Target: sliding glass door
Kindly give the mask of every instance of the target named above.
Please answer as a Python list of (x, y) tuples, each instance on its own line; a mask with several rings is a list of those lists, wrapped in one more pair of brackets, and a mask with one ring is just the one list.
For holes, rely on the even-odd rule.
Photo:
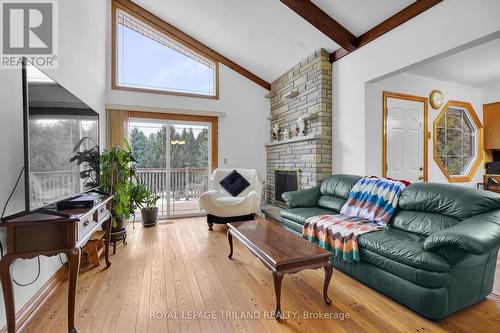
[(151, 191), (160, 197), (157, 203), (161, 217), (176, 217), (197, 215), (201, 213), (198, 207), (198, 200), (201, 194), (208, 189), (208, 176), (210, 171), (211, 141), (211, 123), (184, 121), (173, 121), (153, 119), (138, 119), (132, 118), (129, 124), (129, 138), (133, 153), (137, 161), (137, 176)]

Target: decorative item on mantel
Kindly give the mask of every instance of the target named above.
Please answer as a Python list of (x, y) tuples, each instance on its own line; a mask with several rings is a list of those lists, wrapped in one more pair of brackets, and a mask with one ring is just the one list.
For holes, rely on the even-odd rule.
[(305, 121), (303, 117), (302, 116), (298, 118), (297, 123), (297, 127), (296, 132), (297, 130), (297, 136), (304, 136), (306, 134), (305, 131)]
[(273, 128), (272, 133), (272, 141), (278, 141), (279, 139), (279, 130), (280, 132), (279, 124), (276, 123)]
[(285, 128), (282, 129), (283, 137), (284, 140), (288, 140), (290, 137), (290, 133), (289, 129), (285, 127)]

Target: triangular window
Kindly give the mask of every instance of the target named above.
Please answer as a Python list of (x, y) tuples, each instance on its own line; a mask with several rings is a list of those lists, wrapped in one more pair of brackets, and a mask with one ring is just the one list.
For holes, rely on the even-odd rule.
[(113, 88), (131, 90), (137, 90), (172, 93), (174, 94), (217, 97), (217, 85), (216, 81), (218, 66), (217, 62), (191, 49), (135, 17), (120, 9), (116, 9), (115, 58), (115, 67)]

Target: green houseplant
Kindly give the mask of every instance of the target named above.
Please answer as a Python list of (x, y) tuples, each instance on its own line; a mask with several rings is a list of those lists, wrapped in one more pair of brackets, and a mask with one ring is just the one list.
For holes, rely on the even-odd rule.
[(145, 226), (151, 226), (157, 224), (158, 216), (158, 207), (155, 206), (160, 197), (152, 193), (151, 192), (141, 179), (137, 178), (132, 187), (131, 193), (132, 207), (132, 211), (139, 207), (141, 210), (142, 224)]
[(103, 151), (101, 155), (101, 167), (100, 190), (114, 195), (111, 205), (111, 214), (113, 218), (113, 229), (118, 230), (123, 230), (126, 219), (130, 218), (132, 179), (135, 173), (132, 163), (135, 162), (129, 143), (124, 138), (125, 148), (115, 146), (110, 149)]
[(150, 193), (150, 195), (146, 198), (145, 203), (145, 204), (141, 209), (142, 224), (145, 226), (152, 226), (157, 224), (158, 220), (158, 208), (156, 204), (160, 197), (152, 193)]

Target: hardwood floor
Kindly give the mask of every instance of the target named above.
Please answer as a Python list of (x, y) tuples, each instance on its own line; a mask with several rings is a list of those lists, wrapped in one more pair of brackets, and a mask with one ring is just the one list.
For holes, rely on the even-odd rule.
[[(274, 292), (271, 272), (235, 239), (233, 260), (227, 259), (228, 249), (225, 226), (216, 225), (213, 232), (208, 232), (204, 217), (168, 221), (151, 228), (144, 228), (137, 223), (135, 230), (128, 226), (129, 240), (127, 247), (118, 246), (117, 255), (111, 256), (112, 266), (107, 270), (95, 269), (81, 274), (78, 285), (76, 324), (81, 332), (286, 332), (467, 332), (500, 332), (500, 298), (491, 297), (438, 323), (429, 321), (382, 295), (335, 270), (328, 294), (333, 301), (331, 307), (324, 304), (322, 296), (323, 270), (309, 270), (293, 275), (284, 275), (282, 292), (282, 308), (285, 316), (287, 311), (298, 311), (301, 317), (304, 311), (320, 314), (330, 314), (338, 319), (316, 319), (292, 318), (292, 313), (281, 323), (263, 317), (274, 309)], [(27, 325), (24, 332), (65, 332), (67, 323), (66, 314), (66, 285), (62, 285)], [(204, 311), (207, 319), (196, 318), (189, 320), (181, 317), (196, 314)], [(170, 314), (179, 316), (169, 320), (158, 318)], [(257, 317), (261, 319), (242, 319), (244, 315)], [(240, 319), (222, 319), (237, 314)], [(341, 320), (337, 316), (349, 314), (349, 318)]]

